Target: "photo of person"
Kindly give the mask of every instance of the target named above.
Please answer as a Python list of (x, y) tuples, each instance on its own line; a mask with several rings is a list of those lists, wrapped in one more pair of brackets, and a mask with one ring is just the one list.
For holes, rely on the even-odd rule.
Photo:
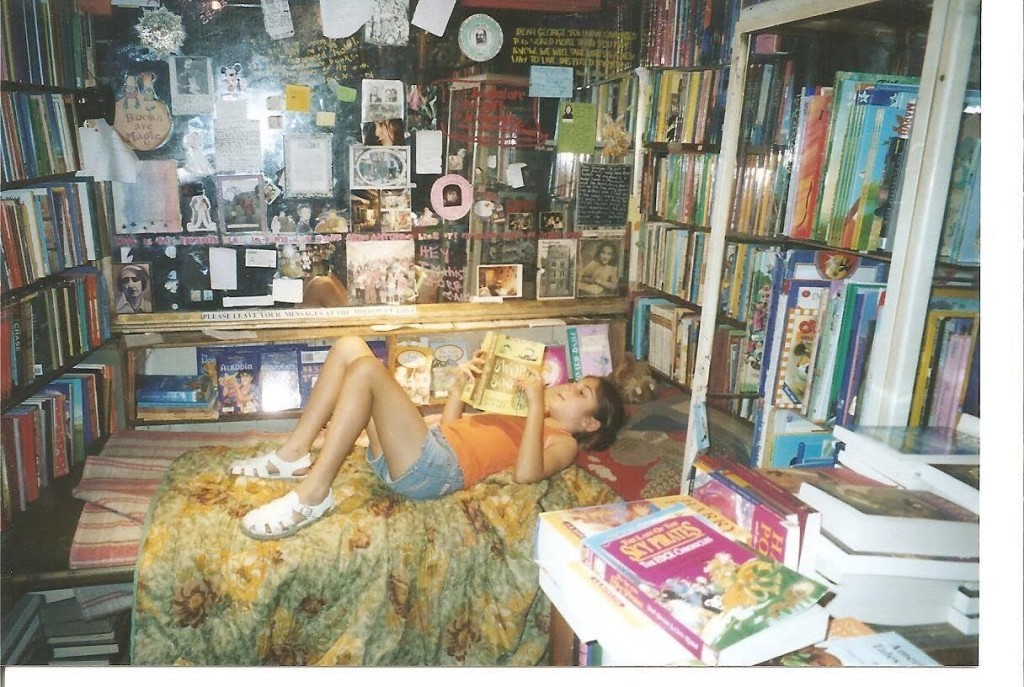
[(455, 184), (448, 184), (443, 191), (443, 205), (446, 207), (456, 207), (462, 205), (462, 191), (461, 187)]
[(153, 312), (151, 290), (151, 281), (150, 268), (149, 264), (128, 263), (118, 266), (116, 283), (117, 293), (115, 309), (118, 314), (146, 313)]
[(515, 264), (478, 265), (477, 280), (477, 296), (497, 296), (509, 298), (517, 298), (522, 296), (522, 284), (523, 280), (522, 265)]
[(541, 222), (542, 230), (546, 232), (556, 231), (560, 231), (565, 228), (564, 221), (564, 213), (560, 212), (546, 212), (541, 214)]
[(398, 146), (405, 144), (405, 129), (404, 120), (397, 118), (390, 118), (364, 123), (363, 128), (363, 145)]
[(578, 286), (578, 291), (581, 296), (609, 296), (617, 294), (619, 282), (619, 241), (602, 239), (598, 240), (581, 239), (581, 254), (585, 264), (580, 271), (580, 282)]
[(564, 107), (562, 115), (562, 121), (572, 121), (574, 117), (573, 112), (573, 108), (571, 104), (567, 103)]

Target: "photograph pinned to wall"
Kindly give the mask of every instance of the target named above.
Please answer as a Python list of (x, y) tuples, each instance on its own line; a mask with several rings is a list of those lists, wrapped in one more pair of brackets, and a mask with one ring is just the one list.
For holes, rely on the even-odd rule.
[(181, 211), (179, 203), (177, 168), (175, 160), (140, 160), (137, 164), (137, 181), (133, 184), (112, 181), (112, 194), (114, 203), (115, 233), (120, 234), (164, 233), (178, 233), (182, 231)]
[(409, 187), (409, 146), (393, 146), (389, 147), (353, 145), (349, 147), (350, 155), (350, 189), (392, 189)]
[(115, 313), (120, 314), (153, 313), (151, 264), (146, 263), (126, 263), (112, 265), (115, 278)]
[(380, 193), (381, 215), (381, 231), (385, 233), (394, 232), (411, 232), (413, 225), (413, 218), (411, 204), (411, 189), (405, 189), (382, 189)]
[(623, 230), (589, 230), (583, 232), (579, 240), (579, 259), (582, 266), (579, 271), (579, 282), (577, 286), (577, 297), (617, 296), (625, 293), (623, 262), (624, 234)]
[(350, 216), (352, 220), (352, 231), (360, 233), (379, 233), (381, 229), (381, 189), (353, 189), (350, 194)]
[(371, 4), (375, 6), (374, 14), (364, 26), (363, 42), (371, 45), (390, 46), (403, 46), (408, 45), (410, 32), (409, 11), (409, 0), (373, 0)]
[(399, 118), (387, 118), (364, 123), (362, 127), (362, 141), (364, 145), (375, 146), (397, 146), (405, 145), (406, 139), (404, 119)]
[(577, 243), (575, 239), (552, 238), (548, 239), (541, 238), (537, 243), (537, 299), (571, 299), (575, 297), (577, 262)]
[(285, 173), (285, 195), (292, 197), (320, 197), (332, 195), (334, 182), (333, 173), (333, 134), (285, 134), (283, 138)]
[(342, 211), (332, 207), (327, 207), (319, 212), (316, 216), (316, 220), (313, 226), (313, 234), (343, 234), (349, 232), (349, 223)]
[(356, 305), (406, 304), (415, 302), (415, 241), (411, 238), (407, 239), (377, 240), (354, 234), (349, 234), (346, 241), (347, 283), (350, 303)]
[(185, 221), (185, 231), (191, 233), (212, 232), (217, 230), (217, 224), (213, 217), (212, 204), (205, 183), (198, 181), (181, 184), (180, 191), (182, 216)]
[(363, 79), (362, 83), (361, 122), (365, 124), (397, 119), (405, 121), (405, 107), (404, 84), (402, 80), (376, 79)]
[(565, 212), (553, 211), (551, 212), (544, 212), (540, 213), (540, 231), (544, 233), (557, 232), (561, 232), (565, 230)]
[(437, 179), (431, 187), (431, 204), (435, 213), (443, 219), (448, 220), (457, 220), (467, 215), (473, 202), (472, 186), (466, 178), (455, 174), (448, 174)]
[(215, 94), (212, 61), (207, 57), (179, 56), (168, 57), (171, 110), (174, 115), (186, 115), (209, 114), (214, 112)]
[(152, 281), (151, 288), (154, 312), (174, 312), (183, 309), (184, 295), (181, 283), (181, 250), (177, 245), (153, 246), (142, 247), (138, 252), (143, 262), (149, 262)]
[(465, 19), (460, 26), (458, 40), (461, 51), (469, 59), (478, 62), (488, 61), (496, 56), (502, 48), (504, 38), (501, 26), (489, 15), (480, 13), (472, 15)]
[(476, 292), (479, 297), (521, 298), (523, 293), (523, 266), (519, 264), (510, 264), (487, 264), (477, 266), (476, 277), (477, 287)]
[(508, 228), (513, 237), (521, 238), (526, 237), (521, 235), (533, 236), (535, 232), (534, 213), (509, 213), (508, 218)]
[(217, 187), (218, 215), (221, 232), (259, 232), (266, 231), (266, 212), (264, 195), (263, 178), (261, 174), (249, 174), (247, 175), (218, 175), (216, 179)]

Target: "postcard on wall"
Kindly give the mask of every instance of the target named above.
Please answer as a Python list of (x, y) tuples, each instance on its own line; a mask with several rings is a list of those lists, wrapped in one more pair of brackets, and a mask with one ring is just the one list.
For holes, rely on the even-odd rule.
[(332, 134), (285, 134), (284, 139), (285, 189), (286, 195), (290, 197), (309, 196), (331, 196), (333, 189), (333, 171)]
[(224, 120), (219, 117), (214, 121), (215, 157), (215, 165), (218, 172), (257, 172), (263, 169), (263, 153), (260, 136), (260, 124), (259, 120), (241, 119), (232, 119)]
[(145, 160), (138, 163), (138, 176), (135, 184), (112, 182), (112, 192), (114, 203), (115, 233), (122, 234), (157, 233), (177, 233), (182, 231), (178, 186), (177, 168), (175, 160)]
[(211, 59), (206, 57), (168, 56), (172, 114), (177, 115), (207, 114), (214, 112), (215, 100), (215, 91)]
[(221, 231), (228, 232), (259, 232), (266, 231), (266, 215), (263, 180), (260, 174), (248, 175), (217, 175), (217, 186), (218, 214)]
[(488, 264), (477, 266), (477, 295), (484, 297), (495, 296), (505, 298), (518, 298), (523, 296), (523, 266), (519, 264)]
[(537, 241), (537, 299), (570, 299), (575, 297), (577, 257), (577, 248), (576, 239), (542, 239)]
[(400, 80), (364, 79), (362, 84), (361, 122), (377, 122), (392, 119), (404, 119), (405, 115), (404, 106), (404, 83)]
[(351, 189), (382, 188), (407, 188), (409, 184), (409, 146), (373, 146), (351, 145), (350, 150), (350, 161), (349, 180)]
[(578, 297), (616, 296), (625, 290), (623, 262), (624, 230), (589, 230), (584, 232), (579, 240), (579, 259), (582, 266), (579, 272)]

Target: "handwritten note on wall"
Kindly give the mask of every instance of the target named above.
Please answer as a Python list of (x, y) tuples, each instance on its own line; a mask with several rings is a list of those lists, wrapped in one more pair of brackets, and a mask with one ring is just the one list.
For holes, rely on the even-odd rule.
[(625, 164), (597, 164), (585, 163), (580, 165), (577, 205), (577, 226), (623, 226), (627, 224), (631, 182), (632, 166)]

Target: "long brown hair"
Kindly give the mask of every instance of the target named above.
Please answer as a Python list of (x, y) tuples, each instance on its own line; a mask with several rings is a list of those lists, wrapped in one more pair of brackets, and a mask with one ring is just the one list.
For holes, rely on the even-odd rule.
[(582, 432), (574, 435), (581, 448), (597, 451), (606, 449), (613, 444), (625, 420), (625, 412), (624, 403), (620, 392), (608, 377), (594, 377), (599, 383), (596, 396), (597, 404), (593, 417), (600, 423), (600, 427), (592, 432)]

